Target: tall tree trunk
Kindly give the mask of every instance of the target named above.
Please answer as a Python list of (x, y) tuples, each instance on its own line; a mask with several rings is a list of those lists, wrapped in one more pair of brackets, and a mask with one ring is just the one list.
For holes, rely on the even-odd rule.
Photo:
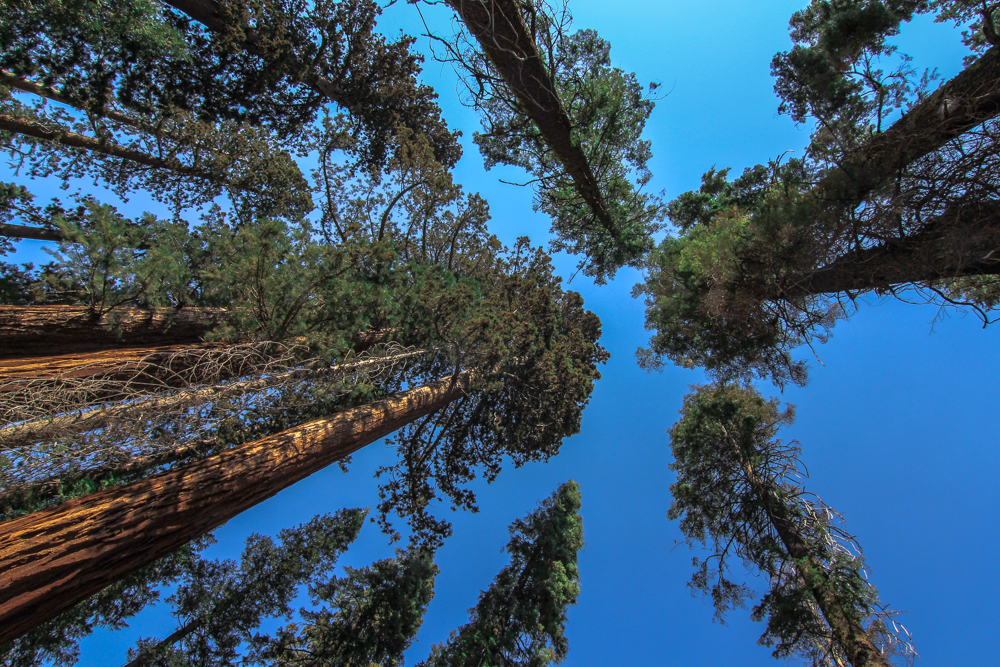
[(142, 346), (147, 347), (200, 343), (209, 331), (224, 321), (227, 311), (222, 308), (160, 308), (156, 309), (118, 308), (98, 317), (89, 307), (56, 305), (20, 306), (0, 305), (0, 359), (71, 354)]
[[(288, 384), (293, 381), (333, 377), (387, 364), (395, 364), (426, 354), (427, 350), (415, 350), (381, 357), (371, 357), (327, 368), (298, 369), (231, 383), (197, 389), (185, 389), (166, 396), (153, 396), (145, 399), (131, 400), (113, 406), (101, 406), (86, 412), (73, 412), (53, 417), (39, 419), (25, 423), (0, 427), (0, 443), (9, 448), (23, 447), (45, 440), (65, 440), (81, 433), (105, 427), (115, 422), (146, 420), (162, 415), (183, 411), (200, 404), (234, 398), (245, 394)], [(3, 391), (4, 363), (0, 361), (0, 392)]]
[[(0, 360), (0, 420), (21, 421), (46, 413), (51, 414), (77, 410), (99, 401), (122, 401), (166, 389), (200, 383), (211, 383), (260, 370), (261, 358), (232, 355), (235, 346), (223, 343), (202, 343), (193, 345), (167, 346), (148, 348), (130, 348), (75, 355), (7, 360)], [(9, 411), (19, 411), (17, 416), (11, 416)]]
[(791, 298), (827, 293), (860, 292), (910, 283), (921, 283), (983, 275), (1000, 275), (1000, 202), (987, 202), (982, 204), (949, 210), (911, 235), (858, 251), (851, 252), (816, 270), (794, 274), (784, 279), (782, 297)]
[(521, 3), (517, 0), (447, 0), (447, 4), (453, 8), (507, 84), (572, 179), (576, 190), (608, 233), (616, 240), (619, 236), (590, 165), (581, 147), (572, 139), (572, 125), (556, 91), (555, 82), (546, 69), (521, 15)]
[[(16, 306), (0, 304), (0, 360), (77, 354), (131, 348), (185, 345), (202, 343), (205, 335), (227, 319), (229, 311), (224, 308), (197, 307), (144, 309), (120, 307), (98, 316), (87, 306), (47, 305)], [(379, 343), (389, 340), (397, 330), (392, 328), (359, 332), (350, 338), (355, 353), (359, 354)]]
[(853, 667), (892, 667), (855, 617), (831, 587), (826, 570), (810, 549), (798, 526), (773, 484), (769, 484), (758, 475), (753, 464), (746, 459), (740, 446), (734, 443), (747, 481), (760, 502), (786, 550), (821, 611), (834, 636), (834, 640), (846, 654)]
[(795, 521), (788, 516), (787, 508), (774, 494), (759, 490), (758, 493), (765, 505), (768, 515), (788, 553), (795, 561), (795, 565), (812, 594), (831, 629), (835, 640), (847, 656), (853, 667), (892, 667), (888, 661), (871, 639), (860, 623), (832, 590), (827, 573), (821, 562), (812, 554)]
[(470, 389), (473, 373), (466, 372), (270, 436), (125, 486), (100, 492), (0, 524), (0, 645), (5, 644), (146, 564), (169, 553), (287, 487), (414, 420), (441, 408)]
[(877, 187), (895, 176), (901, 168), (942, 147), (949, 141), (1000, 114), (1000, 47), (994, 46), (975, 62), (908, 111), (885, 131), (872, 137), (856, 151), (847, 155), (843, 164), (821, 180), (812, 192), (822, 201), (831, 201), (852, 209), (859, 204)]

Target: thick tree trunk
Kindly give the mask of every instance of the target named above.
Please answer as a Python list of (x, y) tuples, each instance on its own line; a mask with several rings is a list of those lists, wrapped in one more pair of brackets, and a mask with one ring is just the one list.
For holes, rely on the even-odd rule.
[(132, 400), (163, 390), (195, 384), (212, 384), (225, 379), (258, 372), (267, 361), (266, 350), (249, 350), (247, 354), (241, 354), (234, 349), (240, 347), (222, 343), (202, 343), (194, 345), (147, 348), (132, 348), (79, 355), (69, 355), (0, 361), (0, 422), (21, 422), (69, 412), (77, 412), (95, 403)]
[(496, 68), (572, 179), (577, 192), (584, 200), (602, 225), (615, 239), (618, 235), (590, 165), (581, 147), (573, 140), (570, 120), (558, 96), (554, 82), (550, 76), (525, 25), (518, 0), (447, 0), (447, 4), (453, 8)]
[[(234, 398), (248, 393), (288, 384), (292, 380), (306, 380), (333, 377), (387, 364), (392, 365), (426, 354), (427, 350), (416, 350), (387, 356), (368, 358), (328, 368), (293, 370), (226, 384), (197, 389), (185, 389), (166, 396), (155, 396), (144, 399), (127, 401), (117, 405), (99, 407), (86, 412), (74, 412), (21, 424), (0, 428), (0, 443), (9, 448), (24, 447), (45, 440), (65, 440), (81, 433), (105, 427), (116, 422), (152, 419), (159, 415), (174, 414), (200, 404)], [(0, 391), (3, 391), (4, 363), (0, 361)]]
[(0, 223), (0, 235), (9, 238), (28, 239), (59, 242), (64, 240), (64, 235), (57, 229), (50, 229), (30, 226)]
[(874, 189), (896, 176), (899, 169), (940, 148), (953, 139), (1000, 114), (1000, 47), (992, 47), (978, 60), (911, 109), (885, 131), (872, 137), (853, 154), (848, 154), (842, 166), (828, 174), (812, 191), (821, 201), (831, 201), (852, 208), (863, 201)]
[(141, 346), (148, 347), (200, 343), (209, 331), (224, 321), (227, 310), (220, 308), (162, 308), (158, 309), (118, 308), (97, 318), (87, 306), (20, 306), (0, 305), (0, 359), (72, 354)]
[(139, 568), (167, 554), (285, 488), (412, 421), (441, 408), (470, 389), (473, 375), (467, 372), (291, 429), (129, 485), (93, 494), (0, 525), (0, 646), (7, 643)]
[(951, 210), (929, 223), (920, 231), (903, 238), (844, 255), (823, 267), (786, 278), (782, 294), (786, 299), (826, 293), (861, 292), (911, 283), (925, 283), (973, 276), (1000, 275), (1000, 202), (988, 202), (978, 206)]
[[(196, 307), (176, 309), (170, 308), (147, 309), (135, 308), (117, 308), (97, 318), (87, 306), (44, 305), (22, 306), (0, 305), (0, 359), (29, 359), (33, 357), (56, 356), (143, 347), (155, 347), (201, 343), (207, 333), (227, 319), (228, 309)], [(379, 343), (389, 340), (397, 330), (390, 328), (357, 333), (350, 338), (354, 351), (359, 354)]]

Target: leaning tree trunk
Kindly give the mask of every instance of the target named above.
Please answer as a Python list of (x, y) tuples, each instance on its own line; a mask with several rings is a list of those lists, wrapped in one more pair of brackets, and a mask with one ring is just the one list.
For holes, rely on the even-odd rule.
[(940, 148), (950, 141), (1000, 114), (1000, 47), (992, 47), (979, 59), (911, 109), (885, 131), (873, 136), (858, 149), (848, 154), (840, 166), (820, 181), (811, 193), (819, 199), (852, 209), (863, 201), (877, 187), (895, 176), (900, 169)]
[(447, 4), (454, 9), (516, 97), (525, 112), (535, 124), (550, 149), (556, 154), (573, 181), (574, 187), (601, 224), (612, 237), (617, 239), (618, 235), (589, 162), (579, 144), (573, 140), (571, 122), (559, 98), (554, 81), (543, 63), (535, 43), (524, 22), (519, 0), (447, 0)]
[(235, 355), (232, 350), (249, 347), (220, 343), (126, 349), (82, 354), (9, 360), (0, 360), (0, 422), (18, 422), (81, 409), (100, 401), (123, 401), (170, 388), (215, 382), (258, 371), (262, 364), (261, 354), (249, 355)]
[(768, 515), (789, 555), (795, 560), (795, 565), (813, 596), (832, 632), (835, 640), (844, 652), (853, 667), (892, 667), (860, 623), (833, 590), (827, 573), (821, 562), (812, 554), (795, 521), (788, 516), (787, 509), (773, 493), (761, 490), (758, 495), (763, 501)]
[(410, 422), (439, 409), (468, 391), (474, 376), (469, 371), (279, 433), (125, 486), (100, 492), (0, 524), (0, 646), (71, 607), (110, 584), (174, 550), (287, 487)]
[(156, 309), (118, 308), (97, 317), (89, 307), (53, 305), (25, 306), (0, 305), (0, 359), (60, 355), (141, 346), (148, 347), (199, 343), (208, 332), (226, 319), (227, 310), (222, 308), (160, 308)]
[[(339, 377), (347, 374), (392, 365), (426, 354), (428, 350), (413, 350), (379, 357), (369, 357), (331, 367), (292, 369), (281, 372), (270, 371), (265, 375), (244, 380), (198, 388), (188, 388), (165, 395), (156, 395), (111, 405), (102, 405), (86, 411), (64, 410), (65, 414), (35, 419), (31, 421), (0, 427), (0, 444), (8, 448), (25, 447), (44, 440), (66, 440), (85, 432), (103, 428), (117, 422), (130, 421), (142, 422), (160, 416), (182, 413), (197, 405), (231, 399), (250, 393), (288, 385), (293, 382)], [(0, 391), (3, 392), (4, 363), (0, 362)], [(216, 371), (214, 380), (225, 379)], [(0, 394), (0, 403), (4, 396)]]
[(952, 209), (928, 223), (919, 232), (872, 247), (848, 253), (818, 269), (789, 276), (783, 280), (782, 298), (794, 298), (827, 293), (861, 292), (911, 283), (922, 283), (988, 275), (1000, 275), (1000, 202), (986, 202), (978, 205)]

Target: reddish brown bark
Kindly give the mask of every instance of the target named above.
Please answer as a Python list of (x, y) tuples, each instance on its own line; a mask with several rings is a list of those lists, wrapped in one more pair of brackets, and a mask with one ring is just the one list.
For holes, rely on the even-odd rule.
[(51, 305), (25, 306), (0, 305), (0, 359), (72, 354), (135, 347), (152, 347), (200, 343), (210, 330), (224, 321), (227, 310), (220, 308), (163, 308), (159, 309), (119, 308), (103, 316), (96, 317), (88, 307)]
[(193, 345), (130, 348), (76, 355), (67, 355), (9, 360), (0, 360), (0, 400), (11, 402), (30, 402), (32, 395), (44, 389), (50, 391), (59, 387), (73, 388), (75, 403), (85, 400), (121, 400), (135, 396), (138, 391), (144, 393), (196, 383), (215, 382), (248, 372), (241, 359), (230, 359), (226, 350), (232, 346), (224, 343), (201, 343)]
[(167, 554), (298, 481), (409, 423), (442, 407), (469, 390), (473, 374), (468, 372), (333, 415), (180, 467), (130, 485), (92, 494), (0, 525), (0, 645), (5, 644), (143, 566)]
[(572, 139), (572, 125), (556, 91), (556, 86), (542, 60), (523, 20), (518, 0), (447, 0), (447, 4), (454, 9), (512, 91), (525, 112), (534, 123), (550, 148), (557, 156), (572, 179), (576, 191), (585, 201), (600, 223), (615, 239), (618, 235), (590, 165), (580, 146)]
[[(62, 408), (66, 413), (55, 417), (49, 416), (25, 423), (0, 427), (0, 443), (9, 448), (24, 447), (43, 440), (63, 439), (83, 432), (95, 430), (123, 420), (144, 420), (153, 415), (181, 411), (199, 404), (226, 399), (282, 385), (292, 379), (296, 381), (336, 376), (341, 373), (386, 364), (393, 364), (425, 354), (426, 350), (415, 350), (394, 355), (361, 359), (330, 368), (279, 372), (236, 382), (201, 388), (192, 388), (163, 395), (155, 395), (137, 400), (128, 400), (116, 405), (102, 406), (83, 413)], [(217, 379), (226, 379), (218, 376), (230, 369), (223, 365), (216, 365), (214, 374)], [(0, 362), (0, 392), (4, 391), (4, 362)], [(78, 367), (69, 372), (79, 372)], [(155, 375), (150, 379), (156, 381)]]

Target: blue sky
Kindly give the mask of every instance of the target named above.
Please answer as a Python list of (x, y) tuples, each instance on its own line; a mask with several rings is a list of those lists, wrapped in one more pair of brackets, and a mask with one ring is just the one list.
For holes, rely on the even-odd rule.
[[(998, 327), (985, 328), (971, 315), (940, 313), (937, 308), (870, 299), (851, 320), (838, 324), (830, 343), (817, 348), (823, 365), (812, 360), (810, 385), (786, 390), (780, 399), (797, 405), (798, 421), (781, 435), (801, 442), (802, 458), (812, 474), (805, 486), (842, 513), (861, 545), (883, 601), (900, 611), (925, 664), (984, 665), (995, 661), (993, 643), (1000, 586), (990, 565), (1000, 547), (996, 510), (1000, 501), (995, 399)], [(586, 544), (581, 554), (582, 595), (569, 615), (570, 667), (616, 664), (762, 666), (776, 664), (768, 649), (755, 645), (763, 626), (750, 622), (748, 610), (730, 613), (725, 626), (713, 622), (711, 603), (688, 590), (693, 552), (683, 545), (677, 526), (666, 519), (672, 477), (667, 436), (689, 385), (705, 381), (701, 372), (672, 368), (650, 375), (636, 367), (634, 351), (646, 342), (642, 304), (628, 295), (641, 274), (626, 269), (610, 284), (598, 288), (579, 275), (571, 284), (605, 323), (602, 344), (613, 353), (584, 415), (582, 433), (567, 440), (552, 462), (505, 470), (492, 486), (478, 485), (480, 514), (452, 514), (456, 533), (437, 555), (441, 574), (418, 641), (406, 656), (412, 665), (467, 618), (467, 610), (505, 562), (506, 527), (570, 477), (581, 483)], [(575, 28), (594, 28), (612, 43), (613, 62), (644, 82), (658, 81), (669, 95), (658, 103), (645, 135), (653, 142), (652, 186), (671, 197), (698, 186), (701, 174), (713, 165), (741, 170), (788, 150), (801, 151), (809, 131), (778, 115), (768, 67), (773, 54), (789, 47), (787, 20), (805, 2), (603, 2), (572, 0)], [(357, 454), (346, 476), (333, 466), (237, 517), (215, 533), (219, 540), (209, 555), (234, 557), (250, 532), (268, 534), (345, 506), (370, 506), (378, 502), (372, 473), (393, 454), (377, 442)], [(466, 151), (455, 179), (490, 200), (493, 218), (490, 229), (508, 243), (525, 234), (538, 244), (547, 240), (547, 219), (532, 212), (529, 191), (498, 182), (523, 177), (512, 168), (485, 172), (471, 138), (479, 123), (473, 112), (457, 104), (456, 81), (449, 67), (428, 61), (424, 79), (438, 89), (448, 124), (465, 132)], [(895, 40), (919, 68), (937, 66), (945, 79), (959, 71), (964, 51), (956, 29), (920, 18)], [(174, 626), (163, 609), (150, 609), (119, 634), (95, 636), (83, 643), (83, 666), (121, 663), (126, 647), (138, 636), (166, 636)], [(360, 566), (393, 553), (384, 536), (371, 524), (341, 563)], [(380, 25), (384, 31), (423, 31), (414, 7), (401, 2), (388, 10)], [(447, 34), (449, 15), (441, 6), (423, 8), (432, 29)], [(572, 275), (576, 260), (563, 256), (555, 261), (562, 276)], [(22, 242), (23, 257), (37, 253), (40, 242)]]

